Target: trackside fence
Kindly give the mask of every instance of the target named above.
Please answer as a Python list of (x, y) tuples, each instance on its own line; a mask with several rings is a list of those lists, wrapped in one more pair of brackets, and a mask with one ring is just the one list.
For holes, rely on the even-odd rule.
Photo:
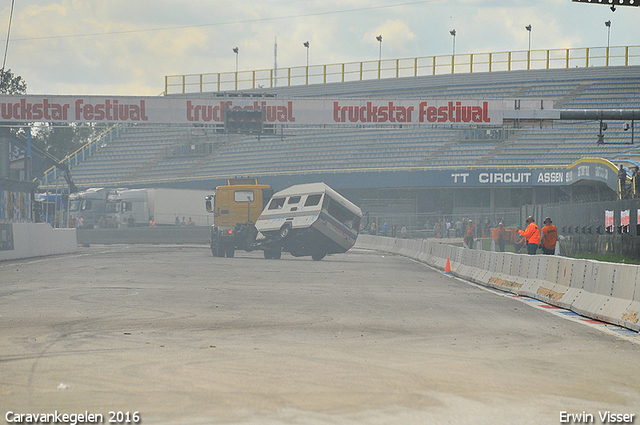
[(583, 316), (625, 327), (640, 332), (640, 266), (609, 263), (556, 256), (534, 256), (466, 249), (426, 240), (388, 238), (360, 234), (355, 247), (375, 250), (405, 256), (430, 265), (439, 269), (444, 269), (449, 258), (452, 274), (482, 285), (521, 296), (527, 296), (572, 311)]

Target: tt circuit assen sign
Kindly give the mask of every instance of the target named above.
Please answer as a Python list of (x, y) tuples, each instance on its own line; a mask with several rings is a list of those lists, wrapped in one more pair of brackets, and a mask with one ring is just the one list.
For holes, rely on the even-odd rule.
[(446, 186), (499, 187), (556, 186), (568, 186), (583, 180), (596, 181), (607, 185), (613, 188), (617, 188), (617, 168), (611, 163), (605, 160), (597, 159), (583, 159), (571, 165), (562, 167), (550, 167), (523, 169), (511, 169), (507, 168), (498, 170), (488, 169), (478, 169), (474, 170), (442, 172), (442, 178)]
[(73, 122), (190, 124), (225, 124), (225, 111), (242, 109), (251, 110), (261, 110), (264, 124), (326, 125), (396, 125), (401, 124), (424, 125), (450, 125), (501, 126), (504, 120), (512, 117), (527, 118), (542, 117), (542, 113), (553, 109), (552, 101), (530, 100), (476, 100), (454, 99), (437, 100), (421, 99), (302, 99), (217, 97), (213, 98), (172, 96), (156, 97), (122, 97), (25, 95), (21, 96), (0, 95), (0, 122)]

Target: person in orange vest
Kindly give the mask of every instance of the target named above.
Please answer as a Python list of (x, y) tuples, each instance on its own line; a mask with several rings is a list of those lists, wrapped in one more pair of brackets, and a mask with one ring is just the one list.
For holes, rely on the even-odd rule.
[(557, 230), (556, 226), (552, 224), (552, 220), (548, 217), (546, 217), (543, 224), (545, 224), (541, 230), (542, 235), (541, 240), (541, 245), (543, 253), (549, 255), (554, 255), (556, 246), (557, 238)]
[(498, 243), (500, 253), (501, 252), (505, 252), (505, 244), (507, 237), (507, 232), (504, 226), (503, 222), (499, 222), (497, 228), (493, 229), (493, 240)]
[(467, 225), (466, 234), (464, 240), (467, 246), (471, 249), (473, 249), (473, 245), (475, 236), (475, 227), (472, 220), (469, 220)]
[(529, 216), (526, 221), (527, 225), (526, 229), (523, 231), (518, 229), (518, 233), (523, 236), (524, 236), (527, 247), (527, 253), (530, 255), (535, 255), (540, 243), (540, 231), (538, 226), (536, 225), (532, 216)]

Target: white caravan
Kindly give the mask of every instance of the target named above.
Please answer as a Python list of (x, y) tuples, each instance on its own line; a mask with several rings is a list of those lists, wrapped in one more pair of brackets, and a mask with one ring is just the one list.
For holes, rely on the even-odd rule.
[(295, 256), (311, 256), (316, 262), (328, 254), (347, 252), (355, 243), (357, 238), (362, 217), (361, 209), (324, 183), (313, 183), (292, 186), (274, 194), (255, 224), (259, 234), (255, 245), (265, 251), (265, 258), (279, 258), (282, 251), (288, 252)]

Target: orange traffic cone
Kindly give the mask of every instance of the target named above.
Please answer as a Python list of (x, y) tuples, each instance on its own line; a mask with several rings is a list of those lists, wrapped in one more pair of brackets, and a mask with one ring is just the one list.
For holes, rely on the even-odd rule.
[(450, 259), (448, 256), (446, 263), (444, 271), (444, 273), (451, 273)]

